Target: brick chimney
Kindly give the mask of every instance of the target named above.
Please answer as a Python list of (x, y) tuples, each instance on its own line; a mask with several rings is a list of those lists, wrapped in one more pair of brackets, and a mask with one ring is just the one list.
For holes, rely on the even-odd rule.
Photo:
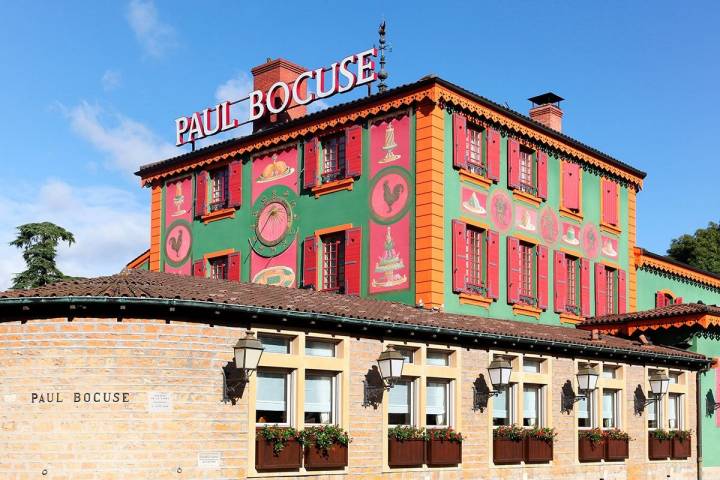
[[(307, 69), (281, 58), (275, 59), (268, 58), (266, 62), (253, 68), (251, 71), (254, 79), (254, 90), (266, 91), (275, 83), (281, 81), (287, 83), (292, 89), (292, 84), (297, 77)], [(287, 110), (278, 114), (270, 114), (266, 111), (265, 115), (254, 122), (253, 127), (254, 132), (262, 129), (274, 123), (287, 121), (306, 115), (306, 109), (305, 105), (299, 106), (295, 102), (291, 102)], [(307, 81), (303, 81), (299, 91), (300, 95), (304, 98), (307, 92)], [(273, 101), (282, 102), (282, 94), (281, 90), (276, 90)]]
[(563, 112), (560, 108), (560, 101), (565, 100), (552, 92), (548, 92), (537, 96), (529, 98), (533, 105), (529, 112), (530, 118), (558, 132), (562, 132), (562, 120)]

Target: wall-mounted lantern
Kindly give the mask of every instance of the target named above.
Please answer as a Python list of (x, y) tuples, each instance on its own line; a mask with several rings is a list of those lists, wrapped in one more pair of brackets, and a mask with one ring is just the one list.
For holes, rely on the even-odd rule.
[(233, 348), (234, 352), (234, 366), (231, 362), (223, 368), (224, 386), (224, 401), (233, 400), (240, 397), (252, 374), (258, 367), (264, 348), (261, 342), (255, 337), (255, 333), (251, 331), (247, 331), (245, 337), (239, 340)]
[(512, 366), (509, 360), (504, 357), (496, 357), (490, 364), (487, 369), (492, 389), (493, 390), (489, 390), (486, 383), (480, 377), (475, 383), (473, 387), (473, 409), (483, 411), (490, 397), (498, 396), (501, 393), (509, 386), (512, 370)]
[(668, 376), (663, 373), (656, 372), (649, 376), (650, 389), (653, 396), (645, 401), (644, 406), (646, 406), (651, 403), (659, 401), (668, 391), (669, 387), (670, 380)]
[(395, 350), (394, 346), (390, 345), (380, 355), (377, 360), (377, 371), (371, 371), (366, 374), (366, 379), (364, 382), (364, 398), (363, 405), (377, 407), (382, 401), (383, 392), (389, 390), (402, 378), (402, 374), (405, 361), (405, 357), (399, 352)]
[(595, 389), (596, 391), (599, 374), (592, 368), (588, 364), (577, 371), (576, 376), (579, 394), (576, 394), (572, 387), (572, 382), (568, 379), (562, 388), (561, 400), (563, 412), (569, 412), (573, 410), (574, 404), (582, 400), (586, 400)]

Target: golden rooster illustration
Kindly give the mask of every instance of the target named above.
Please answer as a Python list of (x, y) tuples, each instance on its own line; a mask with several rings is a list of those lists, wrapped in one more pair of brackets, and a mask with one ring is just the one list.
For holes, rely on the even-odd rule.
[(183, 236), (183, 230), (179, 230), (177, 237), (170, 237), (169, 239), (169, 243), (171, 248), (175, 253), (176, 256), (179, 256), (179, 252), (182, 246)]
[(383, 197), (388, 209), (387, 208), (387, 213), (392, 213), (392, 205), (398, 200), (400, 196), (404, 191), (404, 186), (399, 183), (395, 185), (391, 188), (388, 181), (386, 179), (383, 183)]

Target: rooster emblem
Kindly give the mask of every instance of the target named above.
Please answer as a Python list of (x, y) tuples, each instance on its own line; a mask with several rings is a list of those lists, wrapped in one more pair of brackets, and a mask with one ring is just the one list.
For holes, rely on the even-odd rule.
[(405, 189), (403, 185), (399, 183), (395, 185), (391, 188), (388, 181), (386, 179), (383, 183), (383, 198), (386, 205), (388, 214), (392, 212), (392, 208), (393, 204), (397, 201)]
[(171, 248), (175, 253), (176, 257), (179, 257), (179, 252), (182, 246), (183, 238), (183, 231), (179, 230), (177, 237), (170, 237), (169, 239), (169, 243)]

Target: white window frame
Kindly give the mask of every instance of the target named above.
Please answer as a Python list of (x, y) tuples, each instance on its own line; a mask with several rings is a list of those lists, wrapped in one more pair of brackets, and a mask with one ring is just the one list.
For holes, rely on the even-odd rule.
[[(659, 429), (663, 429), (664, 417), (664, 410), (663, 406), (664, 402), (663, 399), (658, 399), (648, 404), (646, 410), (647, 412), (646, 417), (647, 429), (650, 431), (658, 430)], [(653, 405), (655, 417), (656, 427), (650, 427), (649, 408)]]
[[(256, 426), (275, 426), (288, 427), (294, 425), (295, 411), (294, 412), (295, 398), (295, 379), (296, 371), (283, 369), (262, 368), (257, 371), (257, 375), (267, 372), (268, 373), (286, 373), (286, 390), (285, 394), (286, 410), (286, 422), (277, 423), (271, 422), (255, 422)], [(255, 415), (257, 419), (257, 397), (259, 393), (259, 387), (256, 393), (256, 402)]]
[[(525, 373), (538, 374), (543, 373), (543, 367), (545, 360), (541, 358), (535, 357), (523, 357), (522, 372)], [(532, 363), (537, 365), (537, 370), (530, 370), (526, 369), (527, 363)]]
[(597, 427), (597, 401), (598, 389), (590, 392), (586, 392), (586, 401), (588, 409), (589, 420), (590, 425), (586, 427), (579, 426), (579, 407), (576, 411), (577, 411), (576, 418), (576, 428), (579, 430), (589, 430)]
[[(602, 392), (602, 397), (600, 407), (600, 420), (603, 424), (600, 428), (607, 429), (622, 428), (621, 413), (621, 392), (619, 389), (611, 388), (604, 388)], [(604, 406), (605, 396), (607, 392), (611, 392), (613, 399), (613, 408), (612, 413), (615, 425), (608, 427), (604, 427)]]
[(429, 383), (444, 383), (446, 404), (445, 409), (446, 423), (439, 425), (427, 425), (427, 394), (426, 399), (425, 424), (428, 429), (439, 428), (445, 428), (454, 426), (454, 412), (455, 408), (454, 395), (454, 381), (450, 379), (442, 378), (427, 377), (425, 384), (426, 392)]
[[(668, 430), (680, 430), (684, 429), (685, 395), (681, 393), (676, 393), (672, 392), (668, 394), (668, 413), (667, 417), (668, 425)], [(673, 398), (677, 398), (677, 404), (676, 419), (677, 425), (674, 427), (670, 427), (669, 423), (670, 419), (670, 415), (671, 405), (670, 400), (671, 396)]]
[(331, 376), (331, 396), (332, 394), (331, 405), (330, 420), (326, 423), (314, 423), (305, 421), (305, 404), (303, 404), (303, 413), (302, 417), (305, 425), (315, 426), (322, 425), (332, 425), (339, 424), (340, 414), (340, 403), (339, 401), (341, 393), (340, 388), (340, 373), (332, 371), (316, 370), (305, 370), (305, 386), (307, 386), (307, 376)]
[[(417, 408), (418, 410), (417, 386), (419, 379), (412, 377), (402, 377), (400, 382), (409, 382), (410, 386), (409, 399), (409, 408), (410, 424), (394, 424), (390, 422), (390, 416), (391, 412), (387, 411), (387, 423), (390, 428), (400, 425), (403, 426), (418, 426), (418, 415)], [(388, 394), (388, 403), (390, 398)]]
[(280, 335), (264, 333), (260, 333), (258, 336), (258, 340), (262, 343), (262, 338), (276, 338), (281, 339), (287, 341), (287, 352), (275, 352), (267, 351), (263, 353), (277, 355), (289, 355), (293, 354), (293, 337), (286, 335)]
[(533, 426), (525, 426), (524, 423), (525, 418), (524, 413), (525, 408), (524, 401), (525, 388), (535, 388), (537, 391), (537, 424), (534, 426), (540, 428), (545, 426), (545, 407), (546, 401), (545, 399), (546, 385), (529, 382), (523, 382), (523, 410), (521, 418), (523, 424), (519, 426), (523, 428), (533, 428)]
[[(316, 358), (335, 358), (337, 355), (337, 342), (335, 341), (322, 338), (306, 338), (305, 343), (305, 356)], [(332, 348), (332, 354), (328, 356), (324, 355), (316, 355), (309, 352), (309, 345), (307, 345), (313, 343), (320, 343), (330, 345)]]
[[(506, 387), (507, 409), (508, 417), (507, 426), (515, 424), (517, 416), (517, 397), (518, 383), (511, 383)], [(498, 397), (493, 397), (492, 400), (493, 404), (491, 406), (491, 416), (490, 421), (493, 429), (500, 427), (494, 424), (494, 402), (497, 401)]]
[[(447, 367), (451, 365), (451, 357), (452, 353), (451, 351), (432, 349), (427, 349), (425, 357), (425, 365), (432, 366)], [(438, 354), (444, 356), (445, 363), (441, 364), (437, 363), (430, 363), (429, 359), (431, 354)]]

